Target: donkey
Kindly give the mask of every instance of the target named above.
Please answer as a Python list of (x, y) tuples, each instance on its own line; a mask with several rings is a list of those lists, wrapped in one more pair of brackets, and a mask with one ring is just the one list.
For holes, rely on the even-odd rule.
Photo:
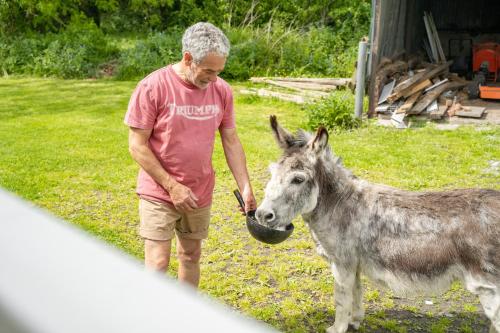
[(342, 165), (340, 158), (334, 156), (328, 144), (328, 132), (320, 126), (315, 135), (300, 131), (293, 135), (278, 125), (276, 117), (270, 116), (271, 126), (278, 145), (283, 149), (283, 155), (276, 164), (271, 166), (271, 178), (265, 189), (265, 198), (255, 213), (260, 224), (277, 229), (283, 229), (300, 213), (311, 232), (317, 247), (317, 252), (327, 260), (331, 266), (335, 282), (335, 302), (336, 312), (334, 325), (326, 330), (330, 333), (344, 333), (351, 326), (357, 330), (364, 317), (360, 276), (364, 274), (376, 283), (390, 288), (400, 294), (443, 291), (456, 279), (461, 280), (467, 289), (478, 296), (487, 317), (492, 321), (490, 333), (500, 333), (500, 191), (481, 189), (466, 189), (441, 192), (410, 192), (382, 185), (372, 184), (356, 177)]

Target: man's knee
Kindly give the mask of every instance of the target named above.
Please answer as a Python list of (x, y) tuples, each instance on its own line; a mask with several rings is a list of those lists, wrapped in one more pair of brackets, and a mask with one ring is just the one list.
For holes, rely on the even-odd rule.
[(156, 256), (158, 257), (151, 258), (150, 257), (149, 262), (154, 269), (158, 270), (163, 271), (167, 269), (169, 264), (169, 258), (165, 256)]
[(201, 254), (201, 246), (192, 246), (187, 248), (179, 247), (177, 251), (178, 256), (178, 260), (186, 264), (198, 264), (200, 260)]
[(159, 241), (145, 240), (145, 262), (147, 267), (156, 270), (160, 271), (164, 271), (168, 268), (170, 257), (170, 241)]

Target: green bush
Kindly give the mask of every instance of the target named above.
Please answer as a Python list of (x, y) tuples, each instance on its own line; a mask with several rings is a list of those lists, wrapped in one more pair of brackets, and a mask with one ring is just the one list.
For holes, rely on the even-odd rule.
[(6, 38), (0, 39), (0, 67), (2, 74), (10, 74), (14, 73), (21, 74), (32, 74), (34, 71), (35, 58), (47, 47), (49, 41), (45, 38), (35, 38), (28, 36), (24, 36), (20, 38)]
[(63, 78), (83, 78), (99, 76), (99, 66), (117, 55), (117, 49), (111, 46), (109, 40), (93, 22), (86, 19), (75, 18), (62, 33), (54, 34), (40, 34), (35, 37), (30, 35), (21, 35), (0, 40), (0, 68), (4, 74), (32, 74), (44, 76), (55, 76)]
[(92, 21), (84, 20), (74, 20), (67, 28), (64, 32), (56, 35), (50, 34), (45, 37), (50, 40), (47, 47), (39, 54), (34, 59), (34, 66), (33, 73), (39, 75), (44, 75), (55, 76), (65, 78), (77, 78), (94, 77), (99, 76), (99, 65), (105, 62), (115, 55), (117, 51), (109, 45), (108, 40), (103, 33)]
[(345, 77), (351, 75), (356, 55), (356, 48), (350, 45), (337, 35), (333, 29), (325, 27), (320, 28), (314, 27), (307, 29), (291, 29), (279, 23), (274, 23), (271, 28), (265, 27), (230, 28), (226, 30), (232, 45), (231, 53), (222, 77), (233, 79), (246, 79), (252, 76), (277, 76), (281, 75), (300, 76), (330, 76)]
[(327, 98), (313, 104), (307, 105), (306, 108), (308, 119), (308, 124), (309, 129), (314, 130), (321, 126), (323, 126), (329, 130), (344, 130), (356, 128), (361, 124), (360, 120), (354, 116), (354, 95), (348, 91), (340, 91), (332, 94)]
[(170, 29), (168, 34), (162, 32), (149, 34), (146, 38), (137, 42), (133, 47), (123, 50), (120, 54), (118, 62), (117, 78), (122, 80), (131, 79), (135, 79), (143, 77), (153, 71), (166, 65), (180, 60), (182, 55), (182, 47), (181, 45), (182, 31), (178, 29)]

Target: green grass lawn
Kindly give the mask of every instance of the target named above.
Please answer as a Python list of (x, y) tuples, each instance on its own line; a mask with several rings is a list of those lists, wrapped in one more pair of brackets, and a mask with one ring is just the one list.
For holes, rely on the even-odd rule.
[[(135, 82), (97, 81), (78, 81), (26, 78), (1, 78), (0, 86), (0, 186), (14, 192), (138, 258), (142, 259), (142, 243), (136, 232), (138, 223), (137, 200), (134, 190), (138, 168), (127, 152), (127, 128), (122, 121)], [(242, 312), (287, 332), (320, 332), (333, 323), (333, 279), (325, 262), (316, 254), (307, 229), (300, 220), (295, 221), (296, 230), (289, 240), (276, 246), (265, 245), (257, 242), (247, 233), (243, 217), (238, 213), (232, 191), (236, 185), (226, 165), (220, 143), (216, 144), (213, 162), (217, 175), (210, 235), (203, 248), (201, 290)], [(412, 130), (397, 130), (368, 124), (362, 128), (351, 132), (331, 133), (330, 142), (335, 152), (343, 157), (344, 162), (356, 175), (371, 181), (413, 190), (429, 190), (474, 187), (500, 188), (499, 175), (488, 169), (490, 161), (500, 161), (500, 127), (462, 127), (454, 131), (439, 131), (431, 125)], [(434, 305), (425, 305), (422, 297), (400, 299), (365, 282), (367, 288), (365, 296), (367, 317), (361, 332), (446, 332), (450, 327), (459, 332), (479, 332), (485, 330), (486, 324), (477, 300), (464, 294), (463, 289), (457, 283), (446, 295), (432, 298)], [(306, 123), (305, 110), (293, 104), (242, 96), (236, 94), (236, 104), (238, 131), (247, 154), (249, 169), (257, 197), (261, 200), (268, 175), (267, 166), (280, 155), (268, 126), (268, 116), (275, 113), (283, 126), (295, 131)], [(175, 275), (177, 264), (174, 258), (169, 274)], [(244, 84), (234, 83), (235, 91)]]

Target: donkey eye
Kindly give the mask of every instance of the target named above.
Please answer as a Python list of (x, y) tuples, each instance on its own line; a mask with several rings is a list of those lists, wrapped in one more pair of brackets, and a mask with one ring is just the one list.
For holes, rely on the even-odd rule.
[(303, 182), (304, 182), (305, 179), (302, 177), (294, 177), (291, 182), (293, 184), (299, 184)]

